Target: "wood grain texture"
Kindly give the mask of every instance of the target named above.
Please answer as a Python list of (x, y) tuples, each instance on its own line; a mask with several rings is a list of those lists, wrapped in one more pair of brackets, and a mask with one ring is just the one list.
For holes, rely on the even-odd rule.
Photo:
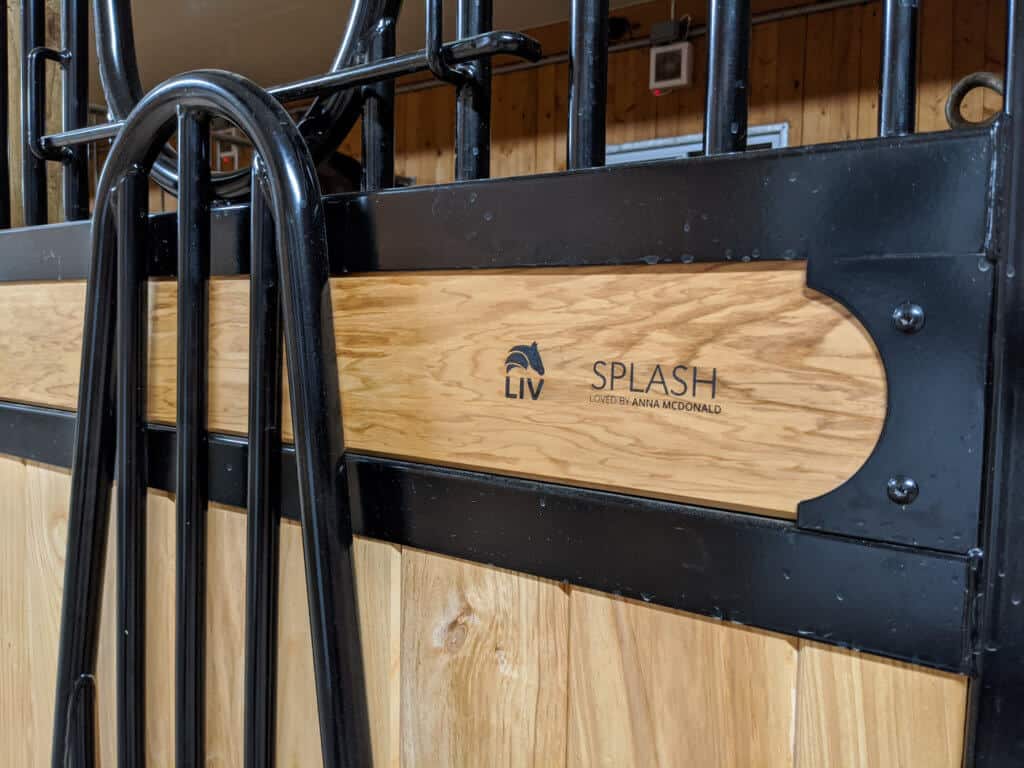
[[(4, 766), (48, 766), (59, 627), (70, 481), (68, 472), (0, 456), (0, 576), (6, 585), (0, 592), (0, 729), (0, 757)], [(208, 511), (207, 654), (207, 766), (242, 766), (244, 630), (245, 517), (235, 509), (214, 505)], [(355, 554), (375, 765), (398, 766), (399, 688), (400, 555), (397, 547), (357, 539)], [(173, 497), (151, 491), (147, 507), (146, 700), (147, 764), (158, 768), (174, 766), (174, 715), (175, 517)], [(320, 758), (301, 544), (298, 526), (288, 523), (282, 526), (278, 754), (280, 766), (318, 765)], [(114, 547), (116, 529), (112, 528), (108, 544), (97, 674), (100, 765), (116, 766)]]
[[(352, 449), (629, 491), (791, 518), (799, 501), (827, 492), (851, 476), (870, 453), (881, 430), (885, 406), (884, 373), (870, 339), (843, 308), (805, 288), (800, 264), (736, 264), (663, 268), (373, 276), (334, 280), (333, 291), (346, 441)], [(0, 383), (0, 397), (74, 408), (80, 326), (70, 285), (0, 287), (2, 325), (23, 328), (23, 335), (0, 340), (0, 369), (12, 371)], [(247, 340), (247, 281), (227, 278), (211, 281), (210, 429), (244, 433), (246, 422)], [(175, 409), (175, 285), (167, 282), (152, 285), (149, 414), (154, 421), (173, 422)], [(627, 380), (619, 379), (616, 391), (593, 389), (600, 383), (592, 369), (597, 360), (635, 365), (635, 386), (645, 388), (657, 364), (670, 382), (673, 366), (685, 364), (690, 387), (694, 368), (706, 380), (715, 369), (716, 393), (712, 401), (707, 383), (698, 385), (698, 398), (666, 398), (656, 383), (650, 397), (659, 407), (634, 407)], [(537, 342), (547, 370), (541, 396), (535, 401), (506, 398), (504, 362), (512, 346)], [(720, 405), (721, 414), (681, 412), (660, 407), (663, 401)], [(57, 316), (39, 311), (50, 289), (62, 304)], [(592, 402), (592, 396), (627, 395), (627, 405)], [(514, 395), (520, 379), (513, 372), (509, 385)]]
[(796, 768), (956, 768), (961, 765), (967, 685), (965, 678), (816, 643), (800, 642)]
[[(381, 768), (397, 768), (400, 764), (400, 677), (401, 553), (399, 548), (389, 544), (356, 538), (354, 550), (359, 608), (374, 765)], [(282, 522), (281, 539), (278, 692), (278, 734), (276, 758), (279, 767), (321, 766), (320, 745), (301, 538), (301, 530), (296, 523)]]
[(406, 766), (443, 766), (455, 768), (521, 767), (556, 768), (565, 764), (566, 750), (568, 597), (560, 584), (404, 548), (402, 562), (402, 764)]
[(579, 589), (571, 590), (569, 753), (569, 766), (582, 768), (675, 767), (729, 768), (788, 768), (793, 765), (797, 668), (796, 642), (789, 638)]

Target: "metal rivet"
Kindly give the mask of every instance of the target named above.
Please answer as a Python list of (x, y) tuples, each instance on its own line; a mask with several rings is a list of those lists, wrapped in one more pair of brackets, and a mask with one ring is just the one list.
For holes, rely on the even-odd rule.
[(908, 334), (918, 332), (923, 327), (925, 320), (925, 314), (923, 309), (920, 305), (907, 301), (897, 306), (892, 313), (892, 320), (895, 328), (900, 331)]
[(913, 502), (917, 498), (919, 490), (917, 482), (912, 478), (901, 475), (896, 475), (889, 478), (887, 485), (887, 493), (890, 500), (899, 505), (907, 505)]

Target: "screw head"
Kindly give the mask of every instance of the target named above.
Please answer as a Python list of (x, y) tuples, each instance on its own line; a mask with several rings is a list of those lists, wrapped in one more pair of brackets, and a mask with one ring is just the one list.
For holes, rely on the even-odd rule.
[(894, 308), (892, 315), (893, 326), (899, 331), (903, 333), (910, 334), (920, 331), (923, 327), (925, 322), (925, 314), (923, 309), (920, 305), (907, 301), (905, 301)]
[(889, 478), (887, 485), (887, 495), (891, 501), (902, 506), (910, 504), (917, 498), (919, 491), (919, 487), (916, 481), (912, 478), (902, 475), (896, 475)]

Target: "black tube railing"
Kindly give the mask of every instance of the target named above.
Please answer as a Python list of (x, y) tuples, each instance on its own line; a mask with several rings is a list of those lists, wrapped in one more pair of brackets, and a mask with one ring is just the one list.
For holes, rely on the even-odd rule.
[[(64, 75), (62, 99), (62, 121), (64, 130), (82, 128), (88, 124), (88, 85), (89, 9), (87, 0), (62, 0), (62, 45), (66, 58), (63, 68)], [(86, 148), (74, 147), (65, 155), (62, 188), (64, 215), (65, 220), (87, 219), (89, 215), (89, 181)]]
[[(45, 45), (45, 0), (22, 0), (22, 71), (21, 75), (22, 99), (22, 113), (26, 121), (36, 110), (45, 111), (45, 97), (38, 106), (32, 101), (39, 98), (33, 78), (35, 67), (34, 52)], [(45, 224), (47, 220), (47, 175), (45, 159), (38, 155), (31, 140), (33, 133), (26, 124), (22, 137), (22, 201), (25, 224), (29, 226)], [(44, 79), (38, 77), (40, 89)]]
[[(426, 50), (414, 52), (368, 63), (270, 88), (266, 91), (283, 103), (324, 96), (337, 90), (369, 85), (385, 80), (428, 71)], [(456, 64), (501, 54), (534, 60), (541, 56), (541, 48), (535, 40), (521, 33), (497, 31), (443, 45), (445, 57)], [(36, 141), (43, 151), (115, 138), (124, 125), (124, 121), (114, 121), (77, 130), (37, 137)]]
[(116, 473), (118, 478), (117, 497), (117, 734), (119, 764), (125, 766), (145, 766), (145, 637), (147, 469), (146, 432), (147, 311), (148, 282), (143, 262), (138, 255), (146, 252), (148, 232), (148, 177), (137, 170), (126, 174), (119, 186), (116, 203), (118, 220), (116, 356), (118, 360), (116, 391), (117, 452)]
[(567, 139), (567, 165), (570, 170), (604, 165), (606, 146), (606, 118), (608, 59), (608, 0), (572, 0), (570, 22), (569, 109)]
[[(455, 133), (455, 178), (459, 180), (487, 178), (490, 174), (491, 65), (490, 58), (481, 58), (466, 65), (467, 80), (457, 89)], [(491, 30), (493, 23), (492, 0), (459, 0), (456, 37), (460, 39), (487, 33)]]
[(751, 23), (750, 0), (709, 0), (708, 31), (707, 88), (704, 127), (704, 151), (707, 156), (746, 150), (749, 91), (748, 87)]
[(911, 134), (915, 127), (916, 97), (917, 31), (918, 0), (883, 0), (884, 6), (882, 32), (882, 52), (879, 94), (878, 127), (879, 137)]
[[(352, 531), (343, 466), (344, 447), (329, 287), (326, 234), (314, 162), (299, 131), (279, 102), (248, 80), (225, 72), (207, 71), (178, 76), (157, 87), (141, 100), (112, 146), (97, 191), (82, 347), (82, 366), (72, 475), (54, 722), (53, 767), (93, 765), (90, 738), (95, 729), (93, 701), (103, 566), (116, 447), (113, 373), (117, 286), (117, 242), (132, 243), (131, 231), (116, 232), (111, 190), (128, 174), (149, 171), (161, 147), (178, 126), (181, 193), (179, 204), (179, 329), (177, 485), (179, 524), (179, 559), (176, 679), (177, 766), (203, 763), (202, 609), (205, 484), (205, 286), (209, 249), (209, 169), (206, 119), (214, 115), (228, 119), (250, 138), (265, 169), (266, 193), (273, 219), (277, 273), (280, 282), (297, 465), (298, 487), (323, 763), (328, 768), (352, 768), (372, 765), (352, 558)], [(267, 337), (256, 349), (265, 353), (274, 342)], [(259, 476), (249, 487), (266, 488)], [(119, 223), (137, 221), (130, 215), (122, 215)], [(141, 363), (119, 359), (119, 366)]]
[(8, 229), (11, 225), (10, 160), (9, 155), (10, 151), (8, 125), (9, 116), (8, 57), (8, 15), (5, 10), (0, 19), (0, 144), (3, 148), (0, 152), (0, 229)]
[[(362, 140), (362, 173), (361, 186), (364, 191), (374, 191), (394, 186), (395, 108), (395, 85), (393, 80), (383, 80), (363, 88)], [(395, 50), (395, 18), (384, 18), (380, 22), (371, 41), (367, 55), (368, 63), (379, 62), (394, 56)]]
[(246, 768), (270, 768), (274, 761), (276, 702), (279, 531), (280, 495), (279, 459), (281, 448), (281, 372), (282, 368), (280, 306), (273, 219), (267, 200), (268, 191), (258, 159), (253, 165), (250, 219), (249, 412), (248, 423), (247, 541), (243, 759)]
[(176, 766), (199, 768), (204, 765), (205, 687), (205, 604), (207, 472), (206, 441), (208, 276), (210, 257), (210, 168), (208, 115), (188, 107), (179, 109), (177, 126), (178, 144), (178, 250), (177, 339), (177, 427), (176, 488), (177, 546), (176, 572), (177, 602), (175, 685)]

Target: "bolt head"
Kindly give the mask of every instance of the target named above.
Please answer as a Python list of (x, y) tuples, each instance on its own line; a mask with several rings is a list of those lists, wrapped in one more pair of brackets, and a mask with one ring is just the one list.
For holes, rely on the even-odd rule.
[(912, 478), (902, 475), (896, 475), (889, 478), (887, 485), (887, 495), (891, 501), (902, 506), (910, 504), (917, 498), (919, 491), (919, 487), (916, 481)]
[(920, 305), (907, 301), (896, 306), (892, 313), (892, 319), (894, 327), (899, 331), (903, 333), (910, 334), (918, 332), (923, 328), (925, 321), (925, 314), (923, 309)]

